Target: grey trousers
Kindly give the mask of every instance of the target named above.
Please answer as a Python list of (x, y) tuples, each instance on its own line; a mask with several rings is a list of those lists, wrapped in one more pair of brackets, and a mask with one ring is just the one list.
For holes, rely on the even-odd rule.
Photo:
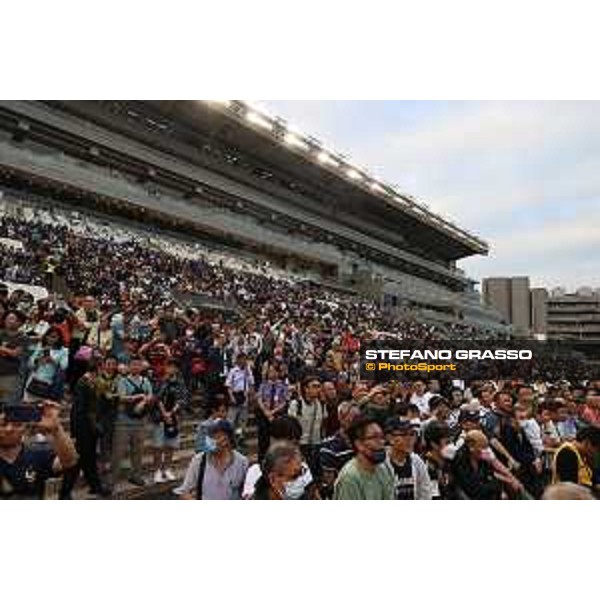
[(142, 463), (143, 447), (145, 436), (145, 425), (143, 422), (137, 423), (130, 423), (116, 422), (114, 426), (112, 445), (111, 470), (111, 479), (112, 483), (116, 483), (120, 477), (121, 467), (121, 463), (126, 456), (131, 462), (131, 469), (130, 476), (142, 477)]
[(0, 401), (4, 402), (13, 403), (21, 401), (23, 392), (23, 377), (19, 374), (14, 375), (0, 375)]

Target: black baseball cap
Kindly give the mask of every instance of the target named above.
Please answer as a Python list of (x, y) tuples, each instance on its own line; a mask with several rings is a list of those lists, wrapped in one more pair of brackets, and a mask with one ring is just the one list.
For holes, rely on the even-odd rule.
[(391, 417), (386, 421), (385, 426), (385, 433), (404, 433), (416, 432), (418, 428), (414, 423), (407, 419), (398, 417)]
[(469, 409), (467, 410), (461, 410), (459, 417), (460, 422), (468, 421), (471, 422), (480, 422), (481, 416), (478, 410)]

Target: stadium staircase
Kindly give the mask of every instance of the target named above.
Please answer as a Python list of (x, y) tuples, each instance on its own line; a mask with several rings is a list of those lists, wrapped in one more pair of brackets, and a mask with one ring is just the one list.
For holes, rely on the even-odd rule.
[[(126, 479), (129, 460), (123, 461), (123, 473), (125, 478), (115, 483), (112, 499), (122, 500), (131, 499), (176, 499), (173, 490), (180, 485), (190, 462), (195, 453), (196, 429), (200, 418), (196, 416), (187, 416), (182, 419), (180, 426), (180, 449), (174, 453), (172, 469), (177, 477), (174, 482), (156, 483), (152, 482), (154, 473), (151, 440), (151, 425), (147, 424), (142, 463), (143, 476), (147, 484), (143, 487), (132, 485)], [(249, 459), (252, 464), (257, 458), (257, 445), (256, 428), (253, 416), (249, 416), (244, 445), (240, 449)], [(73, 499), (100, 499), (100, 497), (89, 494), (85, 479), (81, 473), (73, 493)], [(58, 499), (61, 483), (61, 478), (55, 478), (48, 481), (46, 489), (46, 499)], [(63, 418), (63, 425), (68, 432), (68, 417), (66, 414)]]

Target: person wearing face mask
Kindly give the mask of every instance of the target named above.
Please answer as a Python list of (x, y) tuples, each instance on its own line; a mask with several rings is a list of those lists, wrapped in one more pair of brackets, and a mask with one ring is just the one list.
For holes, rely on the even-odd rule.
[(334, 485), (334, 500), (394, 500), (395, 484), (394, 471), (386, 460), (385, 437), (382, 429), (376, 421), (367, 417), (362, 417), (355, 420), (349, 428), (347, 433), (355, 453), (355, 457), (348, 461), (339, 473)]
[(227, 420), (219, 420), (210, 426), (205, 443), (205, 450), (193, 457), (185, 475), (182, 485), (175, 489), (174, 493), (182, 499), (191, 500), (238, 500), (242, 498), (242, 490), (248, 466), (248, 459), (235, 449), (235, 438), (233, 426)]
[(306, 497), (307, 488), (312, 481), (312, 477), (305, 463), (297, 444), (289, 441), (280, 441), (272, 444), (266, 454), (261, 466), (261, 478), (257, 481), (252, 500), (300, 500)]
[(446, 425), (442, 423), (431, 423), (424, 432), (425, 452), (425, 462), (431, 483), (431, 489), (432, 499), (436, 500), (445, 499), (453, 499), (452, 492), (450, 466), (452, 461), (455, 457), (458, 450), (454, 443), (451, 442), (451, 435), (450, 428)]
[[(299, 448), (299, 441), (302, 434), (300, 422), (295, 418), (287, 415), (283, 415), (273, 420), (271, 432), (271, 445), (283, 442), (290, 442)], [(264, 460), (264, 456), (261, 462), (253, 464), (247, 471), (242, 495), (243, 499), (252, 499), (255, 494), (257, 484), (262, 476), (262, 465)], [(304, 472), (305, 493), (303, 497), (307, 499), (320, 499), (316, 485), (313, 479), (313, 476), (306, 462), (303, 462)]]

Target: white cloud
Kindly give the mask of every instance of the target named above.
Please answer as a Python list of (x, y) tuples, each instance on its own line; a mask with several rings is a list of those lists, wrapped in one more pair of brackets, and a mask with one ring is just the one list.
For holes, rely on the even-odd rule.
[[(600, 102), (465, 102), (443, 104), (444, 110), (423, 110), (413, 118), (391, 118), (383, 131), (372, 126), (383, 107), (380, 103), (360, 103), (361, 118), (357, 118), (357, 104), (341, 102), (303, 102), (298, 105), (285, 104), (308, 133), (338, 135), (332, 141), (365, 166), (377, 166), (377, 172), (428, 203), (432, 208), (488, 239), (493, 247), (490, 258), (467, 259), (462, 266), (475, 276), (529, 274), (537, 284), (600, 285), (595, 246), (600, 228)], [(401, 115), (402, 106), (396, 112)]]

